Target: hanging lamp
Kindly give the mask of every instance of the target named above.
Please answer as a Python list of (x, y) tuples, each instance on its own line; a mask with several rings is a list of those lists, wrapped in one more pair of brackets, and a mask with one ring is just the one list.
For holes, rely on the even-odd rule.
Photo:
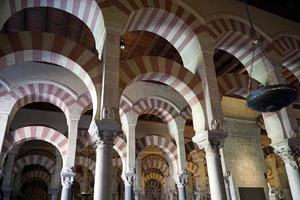
[(246, 0), (244, 0), (245, 7), (249, 22), (250, 26), (250, 36), (253, 40), (252, 45), (252, 63), (250, 67), (249, 78), (249, 84), (248, 86), (249, 94), (246, 99), (248, 107), (256, 111), (261, 112), (275, 112), (289, 105), (294, 102), (297, 98), (297, 89), (293, 86), (287, 84), (282, 77), (280, 77), (284, 83), (280, 84), (262, 86), (255, 90), (251, 90), (252, 72), (253, 64), (254, 62), (255, 52), (258, 48), (263, 55), (265, 59), (267, 59), (272, 66), (273, 64), (271, 59), (261, 46), (260, 42), (257, 38), (255, 30), (252, 21)]

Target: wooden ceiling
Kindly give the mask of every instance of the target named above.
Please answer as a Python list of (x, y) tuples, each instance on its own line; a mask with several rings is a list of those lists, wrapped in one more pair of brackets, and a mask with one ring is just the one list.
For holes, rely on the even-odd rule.
[(77, 43), (82, 45), (96, 54), (95, 43), (94, 38), (90, 30), (81, 20), (74, 16), (64, 11), (58, 9), (47, 7), (35, 7), (33, 8), (28, 8), (18, 12), (11, 16), (7, 22), (6, 22), (1, 31), (5, 33), (10, 32), (30, 31), (51, 33), (59, 35), (69, 39)]
[(121, 60), (126, 60), (134, 57), (143, 56), (157, 56), (164, 57), (168, 59), (173, 60), (181, 64), (183, 63), (181, 58), (177, 51), (173, 46), (171, 43), (170, 43), (165, 39), (153, 33), (145, 31), (132, 31), (134, 32), (129, 32), (124, 34), (121, 39), (125, 42), (125, 49), (121, 51)]

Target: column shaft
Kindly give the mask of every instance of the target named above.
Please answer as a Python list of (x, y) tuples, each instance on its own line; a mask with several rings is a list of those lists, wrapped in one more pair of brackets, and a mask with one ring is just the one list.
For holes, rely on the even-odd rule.
[(63, 170), (61, 174), (62, 191), (61, 194), (61, 200), (70, 200), (71, 198), (71, 188), (73, 184), (74, 180), (75, 174), (70, 168), (67, 168)]
[(111, 200), (112, 198), (112, 160), (113, 146), (112, 139), (110, 140), (105, 140), (97, 141), (96, 158), (95, 180), (94, 191), (94, 200)]
[(61, 194), (61, 200), (70, 200), (71, 198), (71, 187), (69, 187), (63, 186)]
[(133, 188), (132, 184), (125, 184), (125, 200), (133, 200)]
[(181, 200), (185, 200), (186, 198), (185, 187), (183, 186), (179, 186), (178, 189), (178, 199)]
[(288, 179), (291, 192), (293, 199), (297, 199), (300, 198), (300, 180), (299, 169), (297, 167), (290, 165), (292, 164), (288, 161), (283, 161), (285, 162), (285, 166)]
[(205, 148), (206, 154), (207, 167), (209, 180), (209, 185), (210, 189), (211, 197), (212, 200), (225, 200), (227, 199), (222, 169), (221, 163), (221, 159), (220, 155), (219, 150), (218, 148), (214, 148), (210, 146)]

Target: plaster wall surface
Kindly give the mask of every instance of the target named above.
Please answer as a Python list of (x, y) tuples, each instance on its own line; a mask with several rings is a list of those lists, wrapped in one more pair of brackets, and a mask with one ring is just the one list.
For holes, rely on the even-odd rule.
[(237, 197), (234, 199), (240, 200), (238, 187), (256, 187), (265, 188), (265, 193), (267, 194), (267, 185), (264, 176), (265, 171), (266, 173), (266, 167), (262, 149), (260, 143), (260, 130), (254, 121), (239, 120), (226, 118), (224, 122), (224, 130), (228, 133), (228, 137), (226, 138), (224, 148), (223, 148), (225, 167), (227, 171), (230, 171), (234, 187), (230, 189), (232, 189), (231, 194)]

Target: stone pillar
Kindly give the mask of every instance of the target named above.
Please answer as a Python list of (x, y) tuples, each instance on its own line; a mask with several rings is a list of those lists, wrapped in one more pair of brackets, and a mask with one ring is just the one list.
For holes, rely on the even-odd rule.
[(127, 116), (127, 123), (129, 124), (123, 124), (122, 128), (124, 133), (125, 133), (127, 141), (127, 159), (124, 177), (123, 177), (125, 185), (125, 200), (132, 200), (134, 196), (133, 191), (133, 183), (135, 176), (135, 169), (136, 163), (135, 161), (136, 157), (135, 148), (136, 150), (135, 135), (135, 130), (138, 116), (134, 113), (130, 112), (126, 114)]
[(124, 177), (125, 191), (125, 200), (133, 200), (134, 195), (133, 192), (133, 183), (135, 176), (136, 175), (132, 172), (133, 173), (127, 173), (123, 176), (126, 176)]
[(178, 199), (181, 200), (185, 200), (186, 198), (186, 188), (185, 188), (186, 186), (188, 175), (186, 171), (182, 171), (181, 174), (178, 175), (175, 179), (176, 184), (178, 189)]
[(184, 135), (185, 123), (187, 121), (180, 117), (176, 117), (176, 118), (168, 123), (168, 128), (171, 135), (175, 140), (177, 147), (176, 151), (177, 149), (178, 161), (178, 172), (176, 173), (180, 174), (183, 173), (186, 169), (186, 156), (184, 139)]
[(66, 163), (64, 163), (65, 166), (63, 167), (68, 168), (74, 168), (75, 162), (76, 153), (78, 129), (78, 125), (80, 117), (81, 116), (78, 116), (74, 119), (69, 119), (68, 122), (68, 150), (66, 159)]
[(68, 168), (67, 168), (63, 170), (61, 174), (61, 179), (62, 189), (61, 196), (61, 200), (70, 200), (71, 198), (71, 188), (73, 184), (74, 180), (75, 174), (72, 169)]
[(208, 172), (211, 197), (212, 200), (227, 200), (226, 194), (225, 185), (224, 181), (219, 149), (223, 146), (224, 140), (227, 135), (223, 130), (222, 124), (223, 122), (223, 115), (218, 85), (214, 63), (213, 57), (215, 50), (215, 41), (206, 34), (200, 34), (199, 39), (202, 50), (199, 69), (197, 71), (201, 78), (202, 86), (204, 97), (207, 123), (206, 125), (207, 131), (200, 130), (196, 130), (196, 134), (193, 139), (193, 140), (200, 148), (204, 148), (206, 152), (206, 156)]
[(201, 43), (202, 52), (201, 65), (197, 71), (201, 79), (202, 86), (204, 97), (206, 114), (207, 122), (207, 128), (210, 130), (214, 129), (215, 122), (221, 123), (223, 120), (223, 114), (221, 106), (221, 101), (217, 79), (213, 58), (215, 50), (215, 42), (205, 34), (204, 34), (199, 37), (200, 45)]
[(56, 163), (54, 172), (51, 176), (51, 182), (50, 187), (48, 191), (48, 193), (49, 199), (54, 200), (58, 199), (57, 198), (57, 195), (59, 191), (60, 183), (60, 174), (62, 170), (62, 160), (60, 152), (56, 149), (55, 153), (56, 157)]
[(13, 187), (12, 183), (13, 169), (15, 158), (18, 151), (19, 150), (15, 149), (14, 150), (9, 153), (8, 152), (7, 162), (5, 166), (5, 168), (4, 172), (2, 188), (4, 196), (4, 200), (9, 200), (11, 197)]
[(112, 137), (104, 138), (102, 140), (98, 140), (96, 143), (96, 161), (95, 176), (94, 195), (94, 199), (96, 200), (100, 200), (105, 199), (110, 200), (112, 191), (111, 185), (112, 185), (111, 179), (112, 171), (112, 163), (113, 143), (113, 139)]
[(193, 137), (193, 141), (198, 145), (200, 149), (204, 148), (206, 153), (206, 158), (208, 174), (209, 182), (209, 186), (212, 200), (227, 200), (225, 185), (222, 167), (221, 162), (221, 156), (219, 151), (220, 149), (223, 145), (226, 135), (224, 132), (217, 130), (211, 130), (213, 131), (208, 131), (204, 133), (198, 133)]
[(291, 192), (293, 199), (298, 199), (300, 196), (300, 181), (299, 168), (292, 154), (291, 155), (291, 150), (288, 143), (288, 140), (283, 140), (282, 142), (274, 143), (270, 145), (274, 148), (274, 152), (279, 155), (284, 162), (288, 179)]
[[(97, 138), (96, 143), (96, 163), (95, 172), (94, 195), (94, 200), (112, 200), (112, 172), (113, 168), (112, 164), (113, 148), (113, 143), (115, 135), (119, 127), (114, 123), (109, 125), (109, 121), (105, 120), (101, 120), (97, 125), (91, 126), (89, 132), (94, 134), (93, 135)], [(106, 129), (106, 131), (100, 129)]]

